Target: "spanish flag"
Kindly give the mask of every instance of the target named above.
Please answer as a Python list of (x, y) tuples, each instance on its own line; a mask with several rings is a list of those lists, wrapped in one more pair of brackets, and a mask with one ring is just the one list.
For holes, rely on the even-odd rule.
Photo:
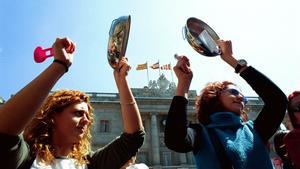
[(148, 65), (147, 66), (147, 62), (143, 64), (138, 64), (136, 68), (136, 70), (142, 70), (147, 69)]

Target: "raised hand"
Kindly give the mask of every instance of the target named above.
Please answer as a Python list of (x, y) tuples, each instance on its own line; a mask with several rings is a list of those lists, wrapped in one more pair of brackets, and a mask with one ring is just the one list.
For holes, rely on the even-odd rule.
[(68, 38), (61, 38), (63, 39), (57, 38), (55, 42), (52, 46), (53, 51), (54, 55), (54, 58), (57, 60), (64, 62), (68, 67), (72, 64), (73, 60), (73, 54), (75, 50), (76, 46), (76, 44)]
[(192, 80), (193, 76), (193, 73), (190, 67), (190, 63), (188, 58), (185, 56), (177, 56), (177, 59), (178, 61), (175, 67), (173, 68), (176, 75), (178, 79), (177, 94), (177, 95), (182, 96), (188, 97), (187, 96), (187, 94), (189, 90), (190, 84)]
[(235, 68), (237, 64), (237, 60), (234, 58), (232, 48), (232, 44), (230, 40), (218, 40), (217, 43), (219, 45), (221, 52), (221, 56), (222, 60), (223, 60), (227, 63), (234, 68)]
[(117, 66), (115, 70), (114, 68), (114, 75), (116, 80), (119, 80), (121, 78), (125, 78), (128, 74), (131, 68), (131, 67), (128, 63), (128, 59), (126, 57), (122, 57)]

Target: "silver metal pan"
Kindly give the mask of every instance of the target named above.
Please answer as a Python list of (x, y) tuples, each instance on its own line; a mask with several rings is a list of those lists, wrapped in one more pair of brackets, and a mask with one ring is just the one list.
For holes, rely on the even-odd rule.
[(108, 46), (107, 55), (108, 61), (111, 67), (115, 69), (115, 67), (116, 69), (120, 59), (125, 56), (127, 46), (129, 35), (131, 19), (130, 15), (126, 16), (122, 16), (112, 21), (111, 26), (109, 33)]
[(216, 32), (208, 25), (204, 22), (194, 17), (192, 17), (187, 20), (186, 24), (183, 29), (183, 35), (184, 37), (193, 48), (195, 50), (202, 55), (210, 57), (216, 56), (220, 54), (220, 50), (216, 42), (216, 41), (220, 39)]

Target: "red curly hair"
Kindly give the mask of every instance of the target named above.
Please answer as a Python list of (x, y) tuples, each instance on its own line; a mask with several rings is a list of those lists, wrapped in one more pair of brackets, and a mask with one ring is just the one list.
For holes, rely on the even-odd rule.
[(90, 122), (87, 127), (88, 127), (87, 131), (82, 139), (78, 143), (74, 144), (70, 153), (69, 156), (76, 159), (77, 164), (84, 164), (88, 163), (86, 156), (90, 151), (91, 147), (90, 143), (91, 141), (91, 129), (93, 121), (93, 111), (88, 95), (82, 92), (75, 90), (58, 90), (47, 97), (41, 108), (36, 114), (34, 118), (26, 128), (23, 135), (25, 140), (29, 145), (34, 155), (35, 155), (43, 162), (47, 164), (51, 164), (55, 157), (55, 151), (53, 146), (51, 142), (52, 138), (52, 133), (54, 125), (54, 116), (58, 113), (62, 112), (65, 108), (72, 104), (77, 103), (83, 102), (87, 103), (89, 112), (88, 115)]
[(228, 86), (229, 85), (237, 85), (232, 82), (228, 81), (224, 81), (222, 82), (212, 82), (208, 83), (204, 89), (202, 89), (200, 95), (196, 97), (195, 106), (195, 107), (197, 111), (197, 115), (198, 121), (204, 125), (206, 125), (210, 123), (209, 116), (214, 113), (224, 111), (224, 108), (219, 98), (220, 98), (221, 91), (225, 90)]

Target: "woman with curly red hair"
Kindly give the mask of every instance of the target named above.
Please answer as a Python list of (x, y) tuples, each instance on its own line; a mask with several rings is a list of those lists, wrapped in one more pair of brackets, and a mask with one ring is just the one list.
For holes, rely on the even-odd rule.
[(286, 110), (287, 100), (285, 95), (274, 83), (261, 73), (252, 67), (247, 65), (246, 60), (236, 60), (233, 56), (231, 42), (227, 41), (219, 40), (218, 44), (222, 52), (221, 57), (225, 62), (235, 69), (235, 73), (239, 73), (264, 101), (264, 106), (258, 116), (254, 121), (249, 120), (245, 114), (245, 109), (246, 99), (241, 92), (237, 85), (228, 81), (210, 83), (201, 91), (200, 96), (197, 97), (195, 106), (198, 116), (199, 123), (193, 124), (188, 124), (187, 117), (188, 93), (193, 75), (188, 58), (184, 56), (179, 57), (177, 64), (174, 68), (175, 73), (178, 79), (178, 83), (177, 90), (170, 107), (166, 123), (165, 134), (165, 143), (167, 147), (177, 152), (185, 153), (193, 150), (196, 163), (198, 169), (271, 169), (273, 168), (267, 149), (265, 145), (270, 137), (274, 134), (283, 119)]
[[(91, 141), (91, 129), (93, 122), (93, 110), (88, 96), (82, 92), (74, 90), (58, 90), (48, 96), (41, 108), (36, 114), (32, 121), (27, 125), (24, 131), (23, 136), (34, 154), (38, 157), (46, 164), (51, 164), (58, 156), (60, 149), (54, 147), (57, 145), (63, 143), (62, 138), (63, 138), (64, 142), (74, 142), (68, 156), (72, 156), (79, 164), (83, 164), (87, 162), (86, 155), (90, 153), (91, 147), (90, 143)], [(62, 112), (71, 108), (75, 109), (68, 114)]]
[(73, 60), (73, 53), (75, 50), (75, 44), (69, 38), (57, 39), (52, 47), (54, 52), (54, 60), (52, 64), (36, 78), (3, 105), (0, 109), (0, 149), (1, 155), (0, 162), (1, 168), (10, 169), (98, 169), (118, 169), (124, 165), (131, 157), (135, 155), (143, 143), (145, 135), (139, 110), (128, 84), (126, 76), (130, 68), (125, 57), (121, 59), (116, 70), (114, 70), (114, 76), (119, 93), (124, 130), (123, 134), (104, 147), (93, 152), (91, 150), (91, 129), (93, 122), (93, 110), (89, 98), (85, 93), (74, 90), (59, 90), (47, 96), (54, 85), (67, 71)]

